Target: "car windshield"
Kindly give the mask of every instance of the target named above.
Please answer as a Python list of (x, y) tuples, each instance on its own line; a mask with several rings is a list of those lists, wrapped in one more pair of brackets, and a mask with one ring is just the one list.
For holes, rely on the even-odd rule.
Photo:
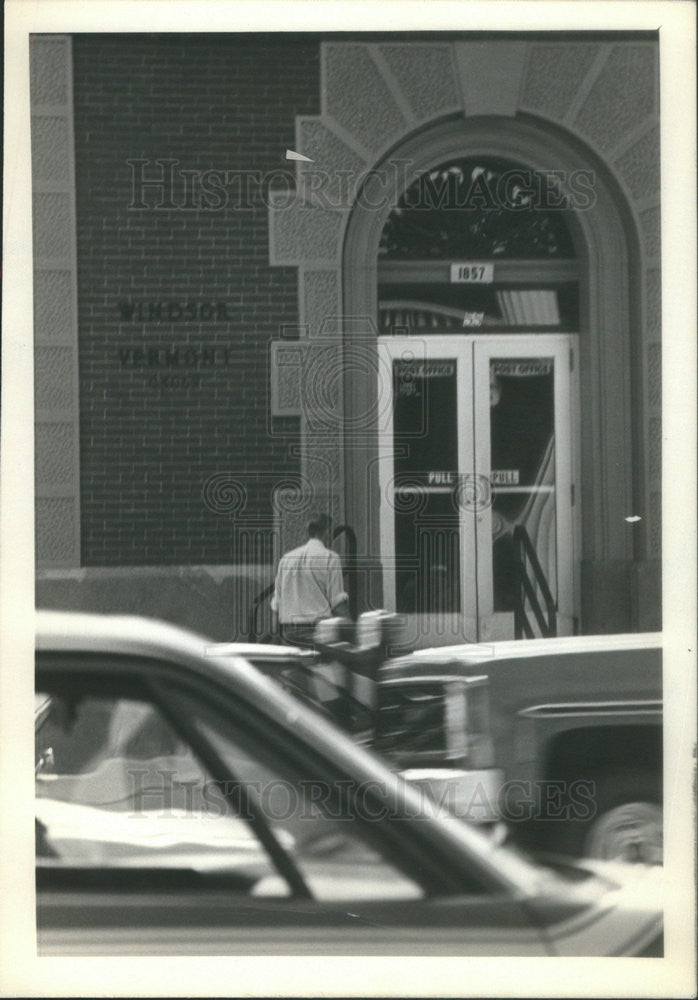
[(449, 751), (447, 736), (447, 690), (444, 684), (436, 681), (403, 686), (387, 685), (383, 691), (376, 735), (376, 750), (389, 756), (397, 754), (400, 759), (416, 753), (431, 753), (443, 756)]

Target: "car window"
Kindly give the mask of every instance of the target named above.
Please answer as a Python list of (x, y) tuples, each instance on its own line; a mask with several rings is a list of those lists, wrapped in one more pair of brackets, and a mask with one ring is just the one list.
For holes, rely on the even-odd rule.
[(36, 733), (37, 852), (39, 864), (47, 867), (176, 869), (240, 874), (244, 887), (275, 874), (276, 869), (246, 821), (216, 806), (215, 784), (204, 767), (153, 702), (144, 697), (111, 695), (64, 690), (37, 694)]
[(486, 683), (454, 679), (447, 680), (415, 681), (410, 679), (400, 683), (390, 682), (379, 685), (379, 711), (376, 715), (375, 749), (402, 768), (432, 763), (484, 768), (493, 766), (494, 756), (490, 732), (489, 688)]
[[(74, 681), (43, 689), (36, 696), (36, 785), (37, 859), (41, 870), (84, 869), (184, 871), (239, 876), (240, 887), (257, 896), (282, 897), (294, 893), (291, 884), (268, 850), (269, 841), (260, 835), (259, 821), (316, 899), (411, 899), (423, 896), (423, 890), (356, 831), (357, 823), (330, 816), (328, 804), (318, 802), (318, 785), (280, 759), (271, 741), (262, 746), (246, 732), (235, 732), (230, 719), (187, 690), (167, 686), (167, 710), (186, 724), (171, 723), (148, 688), (136, 690), (129, 679), (106, 690)], [(201, 751), (201, 736), (225, 767), (226, 782)], [(231, 793), (242, 782), (246, 798)]]
[[(195, 701), (183, 690), (169, 692), (232, 775), (244, 785), (252, 806), (277, 835), (285, 839), (291, 859), (315, 898), (327, 900), (352, 899), (414, 899), (424, 896), (423, 888), (399, 868), (380, 842), (380, 821), (373, 806), (366, 804), (364, 816), (347, 810), (338, 799), (337, 789), (288, 759), (271, 738), (266, 740), (238, 731), (228, 718), (209, 704)], [(280, 886), (280, 876), (260, 880), (253, 891), (258, 895), (274, 894)]]

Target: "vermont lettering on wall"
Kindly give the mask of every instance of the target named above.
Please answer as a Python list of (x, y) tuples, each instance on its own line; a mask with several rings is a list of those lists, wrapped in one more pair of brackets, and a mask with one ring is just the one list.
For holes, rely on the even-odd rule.
[(124, 347), (117, 350), (121, 368), (216, 368), (239, 365), (239, 354), (227, 347), (195, 345), (152, 347)]

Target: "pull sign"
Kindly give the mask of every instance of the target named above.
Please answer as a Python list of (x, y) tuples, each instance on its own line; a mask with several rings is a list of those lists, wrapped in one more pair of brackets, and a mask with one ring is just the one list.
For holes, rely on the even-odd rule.
[(490, 483), (493, 485), (519, 485), (519, 469), (507, 469), (505, 470), (492, 470), (490, 476)]
[(456, 485), (457, 473), (449, 471), (428, 471), (427, 481), (428, 485)]
[(471, 262), (451, 263), (451, 283), (481, 283), (488, 284), (493, 282), (494, 278), (494, 265), (491, 263)]

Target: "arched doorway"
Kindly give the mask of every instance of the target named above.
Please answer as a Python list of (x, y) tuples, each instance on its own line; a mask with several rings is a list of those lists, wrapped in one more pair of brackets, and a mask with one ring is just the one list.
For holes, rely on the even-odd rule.
[[(560, 135), (521, 120), (448, 120), (410, 138), (369, 176), (348, 224), (343, 257), (344, 315), (375, 321), (345, 324), (345, 341), (374, 358), (370, 365), (348, 367), (345, 380), (347, 516), (360, 528), (362, 550), (380, 558), (381, 603), (410, 616), (423, 644), (513, 637), (510, 558), (506, 552), (514, 524), (537, 531), (534, 547), (554, 590), (562, 633), (584, 630), (580, 589), (581, 565), (632, 558), (626, 537), (608, 530), (633, 504), (633, 468), (628, 241), (611, 184), (591, 158)], [(516, 409), (515, 396), (529, 439), (538, 423), (544, 430), (504, 461)], [(464, 205), (457, 226), (447, 201), (468, 189), (475, 207), (469, 228)], [(353, 416), (375, 414), (375, 432), (356, 437)], [(535, 204), (516, 213), (511, 202), (533, 185)], [(475, 511), (467, 492), (484, 484), (492, 493)], [(490, 381), (499, 400), (490, 407)], [(581, 418), (577, 408), (577, 384), (583, 404)], [(429, 181), (431, 204), (424, 200)]]

